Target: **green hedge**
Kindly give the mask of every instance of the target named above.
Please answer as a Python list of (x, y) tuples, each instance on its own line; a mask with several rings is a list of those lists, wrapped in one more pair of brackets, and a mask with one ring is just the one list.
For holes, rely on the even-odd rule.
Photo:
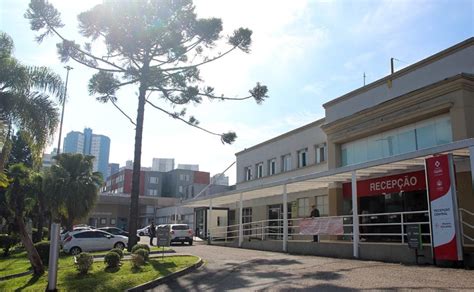
[(9, 235), (7, 234), (0, 234), (0, 248), (4, 249), (3, 250), (3, 256), (8, 256), (11, 248), (20, 242), (20, 240), (18, 236), (14, 234)]
[(34, 244), (35, 247), (44, 265), (49, 265), (49, 256), (50, 242), (48, 241), (42, 241), (44, 242), (39, 242)]
[(150, 247), (146, 244), (137, 244), (132, 247), (132, 252), (133, 254), (136, 250), (140, 249), (144, 249), (148, 251), (149, 253), (150, 251)]

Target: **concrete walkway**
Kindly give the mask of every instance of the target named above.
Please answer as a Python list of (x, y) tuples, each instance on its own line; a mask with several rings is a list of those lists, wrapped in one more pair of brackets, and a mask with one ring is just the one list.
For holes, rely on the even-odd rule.
[(420, 267), (369, 261), (362, 261), (309, 256), (297, 256), (270, 252), (204, 245), (186, 246), (178, 246), (174, 248), (177, 254), (193, 254), (199, 256), (205, 261), (205, 265), (194, 272), (156, 287), (151, 291), (257, 291), (378, 291), (382, 290), (395, 291), (409, 291), (413, 290), (422, 291), (474, 291), (474, 271), (441, 268), (430, 266)]

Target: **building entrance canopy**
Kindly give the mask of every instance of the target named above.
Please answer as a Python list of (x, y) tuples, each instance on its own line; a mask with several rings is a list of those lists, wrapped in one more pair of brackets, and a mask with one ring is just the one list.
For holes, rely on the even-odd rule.
[(249, 188), (244, 188), (229, 192), (202, 197), (197, 197), (183, 202), (183, 206), (192, 208), (199, 207), (216, 206), (228, 204), (233, 204), (241, 200), (249, 200), (280, 195), (284, 193), (291, 193), (319, 189), (326, 189), (336, 183), (343, 183), (396, 174), (411, 171), (424, 170), (425, 158), (435, 155), (452, 153), (454, 158), (455, 162), (465, 161), (470, 167), (474, 187), (474, 138), (457, 141), (447, 144), (381, 159), (321, 172), (317, 172), (290, 178)]

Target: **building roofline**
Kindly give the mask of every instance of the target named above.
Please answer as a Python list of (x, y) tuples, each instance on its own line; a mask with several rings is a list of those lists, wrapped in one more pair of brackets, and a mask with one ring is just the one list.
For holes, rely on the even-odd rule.
[(317, 120), (307, 124), (300, 127), (284, 133), (275, 137), (255, 145), (235, 153), (236, 156), (255, 149), (264, 145), (269, 144), (276, 141), (280, 139), (291, 135), (317, 125), (321, 125), (325, 122), (325, 118), (321, 118)]
[(461, 42), (421, 60), (413, 64), (393, 73), (362, 87), (356, 89), (332, 100), (323, 104), (324, 109), (328, 107), (348, 99), (356, 95), (367, 91), (381, 85), (385, 84), (389, 80), (393, 80), (409, 73), (419, 68), (427, 65), (443, 58), (465, 48), (469, 47), (474, 45), (474, 37), (471, 37)]

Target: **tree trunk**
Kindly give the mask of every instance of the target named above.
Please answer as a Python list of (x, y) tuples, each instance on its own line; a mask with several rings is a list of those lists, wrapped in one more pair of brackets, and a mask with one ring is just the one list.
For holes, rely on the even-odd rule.
[(128, 251), (131, 251), (131, 249), (138, 241), (137, 234), (139, 206), (140, 179), (141, 161), (142, 138), (144, 117), (145, 98), (146, 92), (146, 82), (142, 81), (139, 89), (138, 106), (136, 128), (134, 158), (133, 166), (132, 185), (131, 200), (129, 222), (129, 230)]
[(26, 229), (25, 224), (22, 217), (17, 215), (15, 216), (15, 220), (19, 229), (19, 234), (22, 242), (27, 252), (28, 258), (30, 262), (34, 272), (34, 274), (38, 276), (43, 274), (45, 271), (43, 264), (39, 255), (31, 239), (27, 233)]
[(12, 147), (11, 134), (11, 130), (12, 126), (10, 122), (8, 128), (8, 129), (5, 141), (3, 146), (1, 150), (0, 157), (0, 171), (3, 171), (5, 167), (5, 166), (8, 162), (9, 157)]

